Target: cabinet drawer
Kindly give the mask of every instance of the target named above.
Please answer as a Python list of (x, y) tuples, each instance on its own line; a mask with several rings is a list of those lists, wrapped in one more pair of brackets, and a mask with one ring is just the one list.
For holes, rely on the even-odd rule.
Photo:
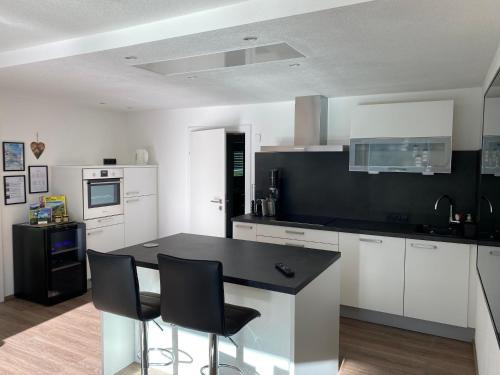
[(338, 244), (338, 232), (326, 231), (291, 227), (264, 225), (259, 224), (257, 227), (257, 235), (260, 236), (290, 239), (311, 242), (315, 242), (333, 244)]
[(114, 215), (116, 216), (112, 216), (96, 219), (86, 220), (85, 222), (87, 231), (88, 230), (98, 228), (105, 226), (108, 226), (120, 224), (124, 223), (124, 216), (122, 215)]
[(257, 241), (260, 242), (276, 244), (290, 246), (307, 248), (323, 250), (334, 251), (338, 251), (338, 245), (325, 243), (303, 241), (299, 240), (285, 239), (273, 237), (261, 236), (257, 236)]
[(469, 270), (469, 245), (407, 239), (406, 244), (405, 279), (404, 316), (458, 326), (467, 327)]
[(257, 228), (257, 224), (238, 222), (234, 222), (233, 225), (233, 238), (235, 239), (255, 241), (257, 240), (256, 236)]

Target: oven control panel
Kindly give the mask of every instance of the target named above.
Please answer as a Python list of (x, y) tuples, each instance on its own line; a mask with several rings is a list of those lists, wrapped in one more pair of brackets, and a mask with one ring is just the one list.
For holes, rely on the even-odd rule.
[(106, 179), (123, 178), (124, 172), (122, 168), (88, 168), (83, 170), (83, 180)]

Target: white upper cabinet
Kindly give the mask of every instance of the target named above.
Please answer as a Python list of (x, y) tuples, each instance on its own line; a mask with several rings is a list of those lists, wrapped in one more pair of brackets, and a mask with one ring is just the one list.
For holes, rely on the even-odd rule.
[(359, 105), (354, 111), (351, 124), (350, 158), (349, 171), (365, 171), (373, 173), (386, 172), (401, 172), (430, 174), (451, 172), (453, 115), (453, 100), (442, 101), (384, 104), (373, 104)]
[(128, 167), (124, 169), (124, 196), (125, 198), (138, 196), (153, 195), (157, 194), (157, 167)]
[(453, 110), (454, 104), (453, 100), (445, 100), (443, 101), (411, 102), (404, 103), (370, 104), (360, 105), (356, 107), (352, 115), (351, 128), (351, 139), (368, 138), (407, 138), (422, 137), (426, 138), (433, 137), (451, 137), (453, 128)]
[(468, 327), (468, 302), (470, 245), (407, 239), (406, 246), (404, 316), (463, 327)]

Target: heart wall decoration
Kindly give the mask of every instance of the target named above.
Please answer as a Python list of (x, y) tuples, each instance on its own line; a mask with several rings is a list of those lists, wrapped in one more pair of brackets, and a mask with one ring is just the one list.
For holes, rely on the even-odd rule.
[(32, 151), (36, 158), (38, 160), (43, 153), (45, 149), (45, 145), (43, 142), (39, 142), (38, 137), (38, 132), (37, 134), (37, 141), (35, 142), (31, 142), (31, 144), (30, 146)]

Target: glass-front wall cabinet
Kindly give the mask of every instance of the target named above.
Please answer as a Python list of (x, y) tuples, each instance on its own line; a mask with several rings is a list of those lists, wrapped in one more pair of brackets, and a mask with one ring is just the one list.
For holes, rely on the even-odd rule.
[(451, 169), (451, 137), (416, 137), (414, 138), (375, 138), (351, 139), (350, 165), (349, 167), (350, 171), (362, 171), (371, 173), (388, 172), (402, 172), (430, 174), (439, 173), (450, 173)]

